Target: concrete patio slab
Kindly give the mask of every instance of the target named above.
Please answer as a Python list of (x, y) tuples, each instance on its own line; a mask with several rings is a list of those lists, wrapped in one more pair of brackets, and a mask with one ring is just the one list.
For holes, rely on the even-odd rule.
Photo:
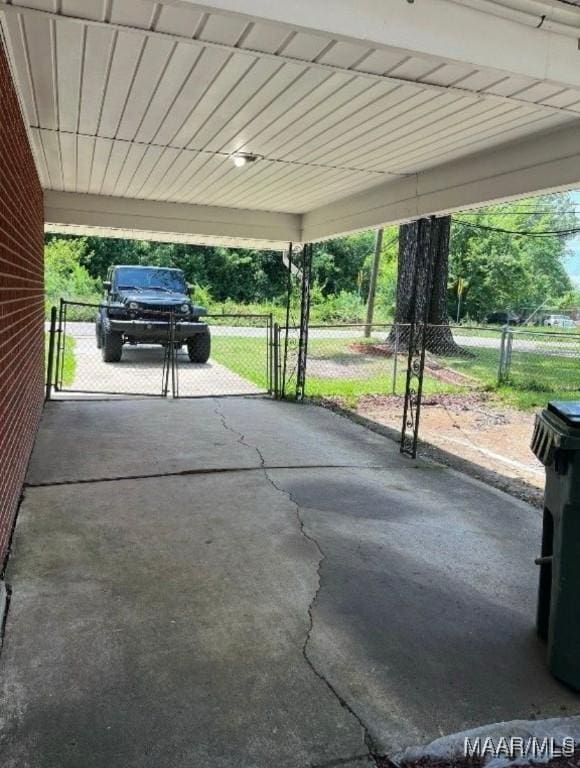
[[(261, 457), (254, 446), (259, 447), (261, 455), (273, 466), (331, 465), (398, 466), (407, 468), (416, 464), (400, 456), (394, 444), (362, 427), (319, 407), (306, 405), (301, 407), (264, 398), (210, 398), (195, 400), (134, 400), (51, 402), (46, 405), (30, 464), (27, 483), (34, 484), (162, 473), (201, 469), (260, 467)], [(228, 429), (221, 426), (226, 418)]]
[[(544, 648), (533, 633), (537, 571), (533, 563), (541, 537), (538, 511), (442, 467), (400, 458), (396, 444), (321, 408), (252, 399), (175, 402), (58, 403), (47, 408), (28, 478), (45, 486), (27, 488), (19, 517), (7, 577), (13, 590), (0, 666), (0, 762), (9, 768), (148, 767), (288, 768), (372, 765), (371, 753), (391, 754), (449, 733), (499, 720), (570, 715), (580, 712), (580, 697), (558, 684), (545, 669)], [(174, 471), (176, 467), (210, 472), (135, 479), (100, 479)]]

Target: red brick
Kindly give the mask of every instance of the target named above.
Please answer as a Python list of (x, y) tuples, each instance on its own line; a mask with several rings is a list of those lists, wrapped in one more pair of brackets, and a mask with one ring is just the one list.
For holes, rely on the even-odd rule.
[(25, 475), (43, 404), (44, 388), (44, 362), (43, 317), (44, 312), (43, 259), (43, 203), (42, 192), (4, 49), (0, 40), (0, 90), (2, 106), (0, 113), (0, 572), (4, 562)]

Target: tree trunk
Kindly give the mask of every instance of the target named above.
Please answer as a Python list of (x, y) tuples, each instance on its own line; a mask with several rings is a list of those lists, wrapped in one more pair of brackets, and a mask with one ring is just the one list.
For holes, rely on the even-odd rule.
[[(447, 295), (449, 240), (451, 217), (422, 219), (401, 226), (399, 230), (399, 252), (395, 322), (399, 327), (398, 348), (403, 349), (408, 348), (410, 323), (427, 323), (426, 350), (441, 355), (462, 355), (466, 352), (455, 343), (449, 324), (447, 310)], [(388, 340), (394, 344), (394, 330)]]

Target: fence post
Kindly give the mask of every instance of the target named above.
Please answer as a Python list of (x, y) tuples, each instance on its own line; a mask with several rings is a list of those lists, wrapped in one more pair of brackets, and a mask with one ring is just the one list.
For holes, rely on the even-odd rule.
[(45, 401), (50, 400), (53, 383), (54, 353), (54, 348), (56, 336), (56, 328), (57, 310), (55, 306), (52, 306), (50, 314), (50, 323), (49, 340), (47, 360), (46, 381)]
[(272, 394), (273, 379), (272, 372), (272, 362), (273, 340), (273, 314), (269, 313), (267, 319), (266, 362), (267, 390), (268, 394)]
[(508, 328), (506, 335), (507, 339), (505, 356), (504, 369), (504, 381), (508, 381), (510, 377), (511, 363), (512, 359), (513, 337), (513, 332)]
[(498, 371), (498, 385), (502, 384), (509, 379), (512, 355), (513, 343), (513, 331), (506, 325), (502, 330)]
[(502, 384), (504, 380), (505, 362), (506, 344), (506, 340), (507, 332), (505, 326), (502, 330), (500, 342), (500, 349), (498, 365), (498, 371), (497, 380), (498, 386)]
[(273, 394), (275, 399), (279, 399), (280, 390), (279, 389), (279, 325), (276, 321), (273, 328), (272, 349), (273, 388)]
[(395, 340), (393, 362), (393, 371), (392, 394), (396, 396), (396, 381), (397, 377), (398, 357), (399, 335), (399, 327), (397, 323), (394, 324), (395, 336)]

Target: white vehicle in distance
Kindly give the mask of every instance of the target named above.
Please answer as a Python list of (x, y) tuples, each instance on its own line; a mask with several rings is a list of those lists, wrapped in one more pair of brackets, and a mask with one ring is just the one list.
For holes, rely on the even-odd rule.
[(577, 324), (566, 315), (552, 314), (547, 317), (544, 321), (544, 325), (553, 327), (568, 328), (575, 328)]

